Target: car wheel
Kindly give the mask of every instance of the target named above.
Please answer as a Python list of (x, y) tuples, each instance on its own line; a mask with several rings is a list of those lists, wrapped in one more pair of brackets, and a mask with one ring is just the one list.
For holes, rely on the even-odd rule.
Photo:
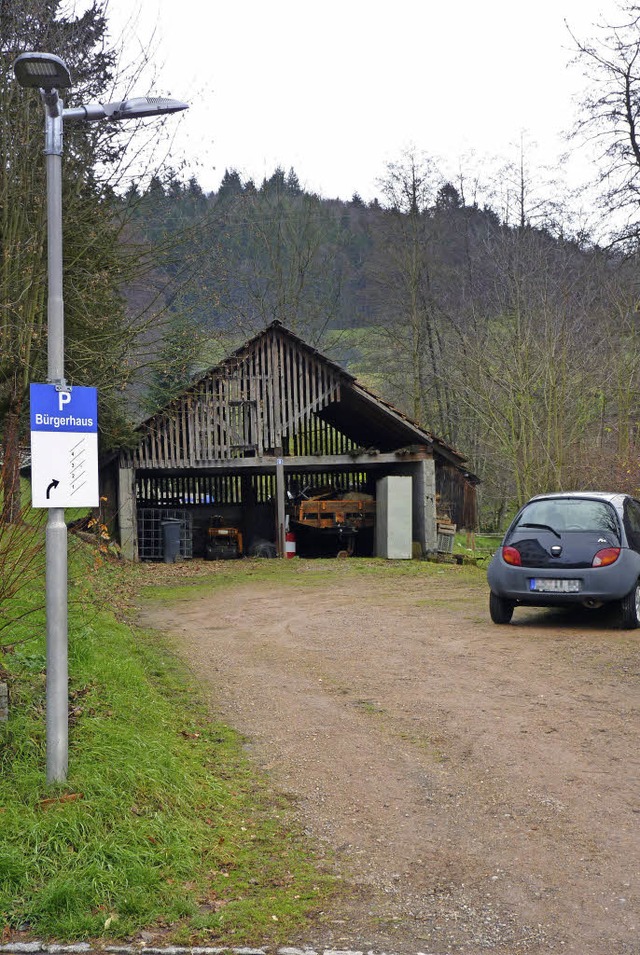
[(629, 593), (620, 602), (620, 621), (623, 629), (634, 629), (640, 626), (640, 581), (638, 581)]
[(500, 597), (491, 590), (489, 603), (491, 620), (496, 624), (506, 624), (510, 622), (513, 614), (514, 606), (514, 602)]

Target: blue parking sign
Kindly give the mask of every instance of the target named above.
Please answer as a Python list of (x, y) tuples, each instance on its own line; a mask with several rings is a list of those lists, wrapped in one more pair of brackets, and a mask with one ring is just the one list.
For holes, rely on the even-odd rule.
[(58, 433), (77, 432), (97, 432), (97, 389), (89, 387), (76, 387), (64, 389), (59, 386), (43, 384), (30, 384), (30, 393), (31, 431), (46, 431)]
[(30, 389), (30, 404), (32, 469), (32, 506), (37, 507), (96, 507), (99, 502), (97, 436), (98, 427), (97, 406), (97, 389), (87, 387), (66, 387), (48, 384), (31, 384)]

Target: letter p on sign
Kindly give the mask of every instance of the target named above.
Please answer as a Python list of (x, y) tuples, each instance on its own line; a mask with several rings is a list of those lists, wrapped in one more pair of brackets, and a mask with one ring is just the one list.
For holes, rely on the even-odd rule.
[(71, 392), (67, 391), (60, 391), (58, 394), (59, 411), (62, 412), (66, 404), (70, 403), (71, 399)]

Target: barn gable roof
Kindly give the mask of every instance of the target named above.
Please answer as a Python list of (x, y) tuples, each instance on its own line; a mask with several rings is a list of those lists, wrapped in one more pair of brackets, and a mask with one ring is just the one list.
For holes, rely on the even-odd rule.
[(365, 387), (352, 375), (310, 345), (277, 320), (247, 341), (218, 364), (201, 375), (165, 407), (139, 425), (140, 441), (137, 448), (126, 454), (134, 467), (162, 466), (162, 460), (169, 466), (206, 466), (207, 462), (250, 456), (260, 457), (275, 453), (294, 435), (300, 435), (316, 421), (340, 434), (347, 449), (364, 448), (390, 453), (412, 446), (425, 447), (463, 472), (467, 461), (461, 454)]

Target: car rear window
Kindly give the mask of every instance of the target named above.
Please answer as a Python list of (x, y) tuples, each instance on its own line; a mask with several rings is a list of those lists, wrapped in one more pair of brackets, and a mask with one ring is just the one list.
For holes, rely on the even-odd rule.
[(626, 499), (624, 507), (624, 523), (628, 541), (631, 547), (636, 550), (640, 550), (640, 504), (636, 501), (632, 499)]
[(535, 524), (549, 527), (558, 532), (573, 530), (605, 532), (619, 536), (619, 523), (614, 509), (607, 502), (585, 499), (548, 499), (530, 502), (524, 509), (513, 530), (528, 530), (522, 525)]

